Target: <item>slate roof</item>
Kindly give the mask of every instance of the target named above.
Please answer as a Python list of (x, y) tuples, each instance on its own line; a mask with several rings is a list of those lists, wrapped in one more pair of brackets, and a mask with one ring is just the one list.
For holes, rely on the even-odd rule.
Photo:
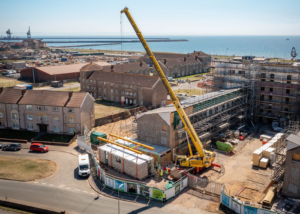
[(73, 92), (70, 101), (69, 98), (69, 92), (65, 91), (58, 91), (36, 90), (26, 90), (24, 95), (22, 97), (22, 91), (24, 90), (18, 89), (8, 88), (4, 88), (2, 93), (0, 95), (0, 103), (18, 104), (25, 105), (34, 105), (51, 106), (55, 106), (64, 107), (62, 106), (71, 107), (80, 107), (84, 100), (87, 95), (89, 96), (87, 92)]
[(2, 92), (1, 94), (0, 92), (0, 103), (17, 104), (20, 99), (22, 96), (22, 90), (18, 89), (8, 88), (4, 88)]

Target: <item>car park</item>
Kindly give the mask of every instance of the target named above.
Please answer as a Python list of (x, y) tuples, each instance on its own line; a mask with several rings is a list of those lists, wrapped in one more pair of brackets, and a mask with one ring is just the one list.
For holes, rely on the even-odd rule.
[(21, 149), (21, 147), (22, 149), (21, 144), (15, 143), (10, 144), (5, 146), (3, 146), (3, 150), (6, 151), (16, 151)]
[(48, 150), (50, 149), (46, 146), (40, 143), (32, 143), (30, 147), (30, 151), (33, 152), (40, 152), (42, 153), (50, 151)]

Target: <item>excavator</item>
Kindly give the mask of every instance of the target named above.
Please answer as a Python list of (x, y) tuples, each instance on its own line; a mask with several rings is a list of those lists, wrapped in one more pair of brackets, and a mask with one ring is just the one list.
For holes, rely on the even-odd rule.
[(152, 62), (166, 89), (169, 94), (174, 105), (184, 125), (186, 131), (188, 135), (187, 139), (190, 138), (196, 149), (198, 153), (193, 155), (192, 151), (191, 146), (188, 139), (188, 144), (190, 156), (177, 156), (175, 161), (176, 165), (180, 165), (182, 167), (196, 167), (201, 169), (203, 168), (207, 168), (211, 166), (219, 166), (213, 163), (216, 156), (215, 152), (204, 150), (203, 146), (194, 128), (184, 110), (181, 104), (179, 99), (174, 92), (171, 87), (165, 75), (152, 52), (147, 43), (130, 13), (128, 7), (125, 7), (121, 12), (121, 14), (125, 13), (135, 32), (139, 39)]

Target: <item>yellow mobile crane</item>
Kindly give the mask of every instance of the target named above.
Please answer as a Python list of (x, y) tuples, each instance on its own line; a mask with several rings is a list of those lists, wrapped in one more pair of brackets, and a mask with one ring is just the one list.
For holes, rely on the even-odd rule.
[(168, 81), (156, 59), (143, 36), (132, 17), (127, 6), (120, 13), (125, 13), (135, 32), (147, 53), (159, 75), (170, 96), (173, 103), (184, 125), (185, 129), (194, 145), (198, 153), (197, 155), (193, 155), (191, 147), (189, 143), (188, 144), (190, 153), (190, 157), (184, 156), (177, 156), (175, 163), (183, 167), (197, 167), (201, 168), (204, 167), (208, 168), (212, 165), (217, 166), (219, 165), (211, 163), (215, 160), (215, 153), (213, 152), (207, 151), (203, 149), (203, 146), (199, 138), (183, 108), (181, 105), (180, 101), (173, 91)]

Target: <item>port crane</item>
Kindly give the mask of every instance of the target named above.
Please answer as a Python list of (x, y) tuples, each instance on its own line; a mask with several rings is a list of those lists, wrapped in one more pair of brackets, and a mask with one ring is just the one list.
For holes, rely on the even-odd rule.
[(176, 165), (179, 165), (183, 167), (196, 167), (203, 168), (203, 167), (207, 168), (211, 166), (218, 166), (212, 162), (215, 160), (215, 153), (210, 151), (204, 150), (203, 146), (194, 128), (184, 110), (178, 98), (172, 89), (168, 81), (156, 59), (139, 29), (131, 15), (127, 6), (120, 13), (125, 13), (135, 32), (143, 46), (154, 66), (168, 92), (175, 107), (184, 125), (185, 129), (188, 134), (198, 153), (199, 154), (193, 155), (191, 147), (188, 141), (190, 156), (177, 156), (175, 161)]

